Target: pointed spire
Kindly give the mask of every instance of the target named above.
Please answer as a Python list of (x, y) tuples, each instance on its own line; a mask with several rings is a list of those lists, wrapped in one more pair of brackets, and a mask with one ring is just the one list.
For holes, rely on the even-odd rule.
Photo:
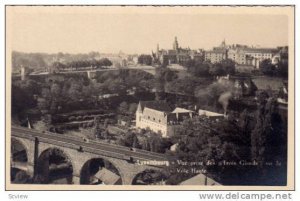
[(175, 38), (173, 45), (173, 49), (177, 51), (179, 46), (178, 44), (177, 37), (176, 35)]
[(221, 47), (224, 48), (226, 47), (225, 37), (224, 40), (222, 42)]

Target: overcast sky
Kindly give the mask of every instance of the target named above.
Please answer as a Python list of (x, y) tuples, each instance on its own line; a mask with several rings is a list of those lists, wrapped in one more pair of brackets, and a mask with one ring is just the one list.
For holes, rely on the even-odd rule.
[[(78, 12), (78, 6), (73, 12), (72, 8), (61, 7), (59, 11), (47, 7), (47, 9), (38, 9), (28, 12), (15, 11), (8, 25), (10, 27), (11, 45), (12, 50), (27, 52), (39, 52), (54, 53), (58, 52), (81, 53), (86, 53), (92, 51), (98, 51), (102, 53), (118, 53), (120, 50), (126, 53), (149, 53), (157, 48), (155, 47), (159, 42), (160, 47), (166, 49), (172, 48), (172, 44), (176, 35), (180, 46), (195, 49), (201, 48), (208, 49), (220, 44), (224, 38), (228, 44), (238, 44), (258, 45), (265, 47), (272, 47), (288, 45), (288, 19), (285, 15), (242, 14), (204, 14), (201, 12), (192, 14), (184, 11), (180, 13), (164, 12), (156, 12), (153, 10), (150, 12), (131, 12), (127, 13), (107, 12), (96, 11), (97, 7), (94, 7), (95, 12), (90, 12), (93, 7), (88, 11), (84, 12)], [(86, 7), (82, 7), (80, 11), (84, 11)]]

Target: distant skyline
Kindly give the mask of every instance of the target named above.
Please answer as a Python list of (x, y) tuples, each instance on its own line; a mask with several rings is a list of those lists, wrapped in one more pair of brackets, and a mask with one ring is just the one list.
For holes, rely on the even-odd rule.
[(97, 11), (98, 7), (90, 8), (84, 7), (78, 12), (79, 8), (65, 7), (53, 9), (51, 7), (37, 8), (26, 7), (24, 12), (17, 9), (12, 9), (14, 13), (9, 24), (10, 28), (11, 46), (11, 50), (24, 52), (65, 53), (87, 53), (93, 51), (104, 53), (117, 53), (121, 51), (125, 53), (132, 54), (150, 53), (156, 50), (157, 43), (162, 49), (171, 49), (175, 36), (177, 36), (180, 47), (189, 47), (192, 49), (209, 49), (220, 44), (225, 39), (227, 44), (234, 44), (257, 45), (264, 47), (271, 47), (284, 46), (288, 45), (288, 17), (284, 15), (272, 14), (227, 14), (211, 14), (199, 12), (191, 14), (188, 12), (175, 13), (170, 12), (171, 8), (165, 13), (158, 9), (161, 12), (133, 12), (129, 13), (105, 12)]

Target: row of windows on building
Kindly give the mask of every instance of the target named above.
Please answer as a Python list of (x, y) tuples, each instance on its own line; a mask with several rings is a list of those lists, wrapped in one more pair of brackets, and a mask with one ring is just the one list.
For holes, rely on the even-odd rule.
[[(156, 120), (154, 116), (152, 119), (152, 120), (155, 121)], [(150, 120), (151, 118), (152, 117), (148, 116), (148, 120)], [(162, 120), (158, 119), (158, 122), (161, 123), (161, 121)]]
[(273, 54), (263, 53), (247, 53), (253, 56), (262, 56), (271, 57), (272, 55)]
[(164, 128), (166, 126), (164, 124), (160, 124), (152, 121), (150, 120), (145, 119), (141, 119), (141, 122), (144, 122), (151, 125), (154, 125), (160, 128)]

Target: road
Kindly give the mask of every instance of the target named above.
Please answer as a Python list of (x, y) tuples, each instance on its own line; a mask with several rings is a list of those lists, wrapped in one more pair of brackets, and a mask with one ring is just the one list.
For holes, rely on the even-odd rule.
[(27, 138), (33, 138), (37, 137), (39, 139), (44, 139), (44, 142), (52, 144), (58, 144), (61, 146), (62, 143), (66, 145), (66, 147), (70, 147), (71, 144), (75, 148), (79, 149), (81, 146), (82, 151), (91, 152), (97, 151), (98, 153), (117, 158), (122, 159), (127, 159), (131, 158), (134, 160), (140, 160), (149, 161), (153, 160), (160, 161), (165, 161), (169, 159), (165, 154), (160, 154), (138, 149), (133, 150), (127, 147), (97, 141), (91, 140), (86, 141), (79, 137), (63, 136), (65, 135), (48, 132), (40, 132), (36, 130), (20, 127), (12, 126), (12, 131), (11, 135), (16, 137)]

